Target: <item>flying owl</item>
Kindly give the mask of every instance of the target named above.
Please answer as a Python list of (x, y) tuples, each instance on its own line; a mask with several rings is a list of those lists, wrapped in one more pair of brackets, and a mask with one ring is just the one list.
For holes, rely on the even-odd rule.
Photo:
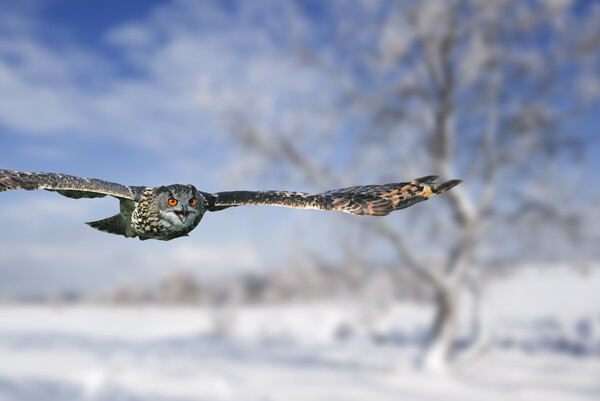
[(148, 239), (167, 240), (185, 236), (197, 226), (206, 211), (217, 211), (236, 206), (249, 205), (270, 205), (304, 209), (335, 210), (357, 215), (385, 216), (393, 211), (405, 208), (446, 191), (461, 183), (461, 180), (450, 180), (440, 184), (432, 183), (439, 176), (425, 176), (409, 182), (348, 187), (316, 194), (282, 191), (237, 191), (210, 193), (199, 191), (192, 185), (176, 184), (158, 187), (128, 186), (92, 178), (84, 178), (62, 174), (38, 172), (25, 172), (0, 169), (0, 192), (8, 190), (19, 189), (31, 190), (40, 189), (55, 191), (69, 198), (95, 198), (110, 195), (120, 200), (120, 213), (102, 220), (85, 223), (94, 228), (105, 232), (144, 240)]

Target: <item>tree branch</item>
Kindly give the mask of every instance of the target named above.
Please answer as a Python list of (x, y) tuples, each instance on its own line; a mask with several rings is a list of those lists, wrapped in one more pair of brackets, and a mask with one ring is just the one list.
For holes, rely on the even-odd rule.
[(435, 289), (438, 291), (446, 289), (443, 278), (430, 269), (415, 256), (406, 245), (402, 236), (395, 230), (390, 227), (387, 223), (382, 220), (377, 221), (372, 221), (369, 223), (372, 228), (381, 235), (389, 239), (391, 243), (395, 246), (405, 265), (408, 268), (416, 275), (428, 283)]

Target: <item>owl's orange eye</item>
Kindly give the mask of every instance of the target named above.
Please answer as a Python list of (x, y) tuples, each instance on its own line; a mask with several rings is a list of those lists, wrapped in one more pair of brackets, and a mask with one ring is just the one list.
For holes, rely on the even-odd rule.
[(169, 198), (171, 199), (168, 199), (168, 204), (172, 206), (176, 206), (178, 203), (179, 202), (175, 199), (173, 198)]
[(197, 200), (196, 199), (192, 199), (189, 201), (189, 205), (191, 206), (195, 206), (197, 202)]

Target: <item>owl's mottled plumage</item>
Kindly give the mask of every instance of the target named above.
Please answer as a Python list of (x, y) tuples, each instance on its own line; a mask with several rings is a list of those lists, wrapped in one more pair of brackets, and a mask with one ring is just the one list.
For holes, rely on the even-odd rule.
[(230, 207), (246, 205), (270, 205), (304, 209), (335, 210), (360, 215), (384, 216), (395, 210), (402, 209), (446, 191), (459, 184), (462, 180), (452, 180), (439, 184), (432, 183), (438, 176), (429, 176), (418, 178), (410, 182), (360, 186), (338, 189), (316, 194), (282, 191), (240, 191), (209, 193), (198, 191), (194, 186), (176, 184), (158, 187), (128, 186), (96, 179), (84, 178), (61, 174), (36, 172), (23, 172), (0, 169), (0, 191), (19, 189), (31, 190), (44, 189), (57, 192), (71, 198), (94, 198), (109, 195), (120, 200), (120, 212), (114, 216), (87, 224), (99, 230), (128, 237), (138, 237), (143, 240), (148, 239), (168, 240), (186, 235), (197, 226), (206, 211), (217, 211)]

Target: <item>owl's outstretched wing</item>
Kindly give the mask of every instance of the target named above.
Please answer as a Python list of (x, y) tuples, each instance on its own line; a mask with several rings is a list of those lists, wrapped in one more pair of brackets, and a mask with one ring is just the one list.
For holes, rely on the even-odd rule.
[(384, 216), (393, 211), (405, 208), (434, 196), (450, 189), (462, 182), (461, 180), (452, 180), (439, 184), (432, 183), (439, 176), (426, 176), (414, 180), (410, 182), (360, 186), (338, 189), (316, 194), (298, 192), (276, 191), (243, 191), (221, 192), (204, 195), (207, 200), (207, 210), (212, 211), (218, 211), (232, 206), (251, 205), (270, 205), (304, 209), (335, 210), (360, 215)]
[(43, 189), (57, 192), (65, 196), (72, 198), (91, 198), (102, 197), (109, 195), (123, 199), (138, 200), (141, 187), (131, 187), (111, 182), (90, 178), (84, 178), (62, 174), (37, 172), (25, 172), (0, 169), (0, 192), (9, 190), (18, 189), (32, 190)]

